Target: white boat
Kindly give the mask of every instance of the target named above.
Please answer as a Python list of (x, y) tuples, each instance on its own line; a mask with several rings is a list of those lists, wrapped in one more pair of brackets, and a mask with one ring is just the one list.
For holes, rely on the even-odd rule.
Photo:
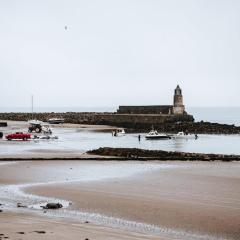
[(52, 118), (48, 120), (48, 123), (51, 124), (57, 124), (64, 123), (64, 119), (62, 118)]
[(53, 140), (58, 139), (58, 136), (43, 135), (37, 136), (39, 135), (35, 135), (31, 138), (34, 140)]
[(163, 133), (159, 133), (155, 130), (151, 130), (145, 137), (147, 139), (171, 139), (171, 136), (168, 135)]
[(44, 123), (42, 121), (36, 120), (30, 120), (27, 122), (31, 125), (41, 125)]
[(123, 129), (117, 129), (113, 131), (112, 134), (112, 135), (116, 137), (119, 136), (124, 136), (125, 134), (125, 130)]
[(117, 135), (120, 136), (121, 136), (125, 135), (125, 130), (124, 129), (120, 129), (117, 131)]
[(197, 139), (198, 138), (197, 134), (191, 134), (183, 132), (178, 132), (177, 134), (173, 135), (173, 138), (178, 139)]
[(44, 125), (43, 124), (42, 129), (43, 134), (47, 135), (52, 134), (52, 130), (48, 125)]

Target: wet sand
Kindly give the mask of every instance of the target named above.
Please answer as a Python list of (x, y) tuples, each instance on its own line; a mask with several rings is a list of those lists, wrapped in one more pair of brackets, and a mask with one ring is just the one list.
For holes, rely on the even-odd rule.
[[(206, 162), (146, 162), (142, 163), (132, 162), (125, 163), (113, 162), (60, 162), (25, 162), (9, 165), (1, 166), (0, 183), (5, 184), (17, 184), (45, 182), (56, 183), (25, 188), (26, 192), (48, 197), (53, 197), (70, 201), (73, 204), (66, 209), (70, 216), (60, 221), (68, 225), (71, 233), (71, 218), (77, 212), (82, 212), (119, 219), (119, 227), (115, 224), (113, 228), (106, 226), (101, 217), (98, 219), (100, 226), (104, 226), (105, 239), (124, 239), (119, 232), (125, 231), (124, 236), (139, 233), (138, 237), (145, 239), (159, 239), (163, 238), (174, 239), (240, 239), (240, 233), (240, 163)], [(155, 226), (160, 231), (145, 231), (148, 237), (141, 235), (141, 229), (130, 227), (126, 232), (121, 226), (127, 223), (142, 223), (148, 226)], [(53, 221), (51, 214), (45, 217), (41, 216), (33, 216), (37, 223), (47, 221), (43, 224), (48, 230), (48, 221)], [(5, 228), (10, 230), (16, 228), (10, 224), (12, 220), (21, 218), (22, 214), (17, 213), (10, 216)], [(105, 228), (112, 229), (120, 235), (111, 238)], [(98, 170), (109, 178), (98, 179)], [(132, 174), (131, 170), (140, 168), (146, 169)], [(59, 223), (59, 232), (65, 233)], [(80, 176), (84, 176), (85, 180), (78, 180)], [(94, 222), (89, 218), (89, 226)], [(104, 173), (105, 167), (110, 169)], [(55, 220), (60, 218), (54, 214)], [(132, 237), (128, 239), (141, 239)]]
[(77, 240), (81, 239), (86, 240), (86, 239), (93, 240), (95, 239), (100, 240), (143, 240), (147, 239), (152, 240), (168, 240), (168, 238), (161, 238), (154, 236), (150, 236), (142, 234), (128, 232), (123, 230), (115, 229), (101, 226), (97, 226), (90, 223), (82, 223), (70, 221), (71, 220), (54, 219), (43, 217), (37, 217), (33, 215), (29, 214), (17, 214), (10, 212), (4, 212), (0, 214), (0, 239), (8, 238), (14, 240), (20, 240), (18, 239), (27, 240), (40, 240), (44, 239), (49, 240), (55, 239), (62, 240)]

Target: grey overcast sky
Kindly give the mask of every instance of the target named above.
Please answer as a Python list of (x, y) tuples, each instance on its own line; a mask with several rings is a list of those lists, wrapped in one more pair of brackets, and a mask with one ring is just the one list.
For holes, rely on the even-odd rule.
[(0, 0), (0, 107), (18, 107), (29, 106), (31, 93), (36, 97), (38, 106), (47, 107), (109, 106), (141, 104), (172, 104), (173, 89), (179, 84), (183, 88), (185, 106), (240, 106), (240, 0), (104, 0)]

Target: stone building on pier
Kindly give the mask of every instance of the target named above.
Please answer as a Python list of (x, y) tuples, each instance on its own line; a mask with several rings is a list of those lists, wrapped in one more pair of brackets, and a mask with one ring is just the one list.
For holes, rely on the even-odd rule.
[(178, 84), (174, 92), (173, 105), (160, 105), (140, 106), (119, 106), (119, 108), (117, 112), (119, 114), (147, 114), (172, 115), (187, 115), (187, 114), (185, 110), (185, 106), (183, 104), (183, 100), (182, 91)]

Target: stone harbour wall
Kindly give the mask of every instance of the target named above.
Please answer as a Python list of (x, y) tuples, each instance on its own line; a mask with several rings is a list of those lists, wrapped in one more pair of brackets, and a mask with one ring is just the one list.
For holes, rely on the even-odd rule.
[(154, 106), (119, 106), (119, 108), (117, 111), (118, 114), (172, 114), (173, 108), (173, 106), (171, 105), (159, 105), (161, 106), (155, 105), (156, 106), (152, 105)]
[(199, 134), (203, 133), (208, 134), (240, 134), (240, 127), (232, 125), (206, 122), (194, 122), (193, 116), (189, 115), (175, 115), (139, 114), (125, 114), (105, 113), (91, 112), (93, 113), (85, 112), (77, 112), (55, 113), (34, 113), (34, 116), (30, 113), (0, 113), (0, 120), (26, 121), (34, 118), (39, 120), (46, 121), (50, 118), (64, 118), (66, 123), (86, 124), (101, 125), (109, 125), (113, 126), (126, 128), (126, 132), (147, 132), (153, 127), (160, 132), (176, 133), (182, 131), (187, 131), (190, 133), (195, 133)]
[(64, 118), (66, 123), (90, 124), (110, 125), (129, 128), (144, 128), (148, 129), (152, 127), (152, 125), (160, 125), (166, 123), (172, 123), (181, 121), (190, 121), (190, 122), (194, 121), (193, 117), (190, 115), (177, 116), (171, 115), (139, 114), (121, 114), (107, 113), (71, 112), (65, 113), (34, 113), (34, 116), (30, 113), (0, 113), (0, 119), (6, 120), (25, 121), (32, 119), (37, 119), (42, 121), (46, 121), (50, 118)]

